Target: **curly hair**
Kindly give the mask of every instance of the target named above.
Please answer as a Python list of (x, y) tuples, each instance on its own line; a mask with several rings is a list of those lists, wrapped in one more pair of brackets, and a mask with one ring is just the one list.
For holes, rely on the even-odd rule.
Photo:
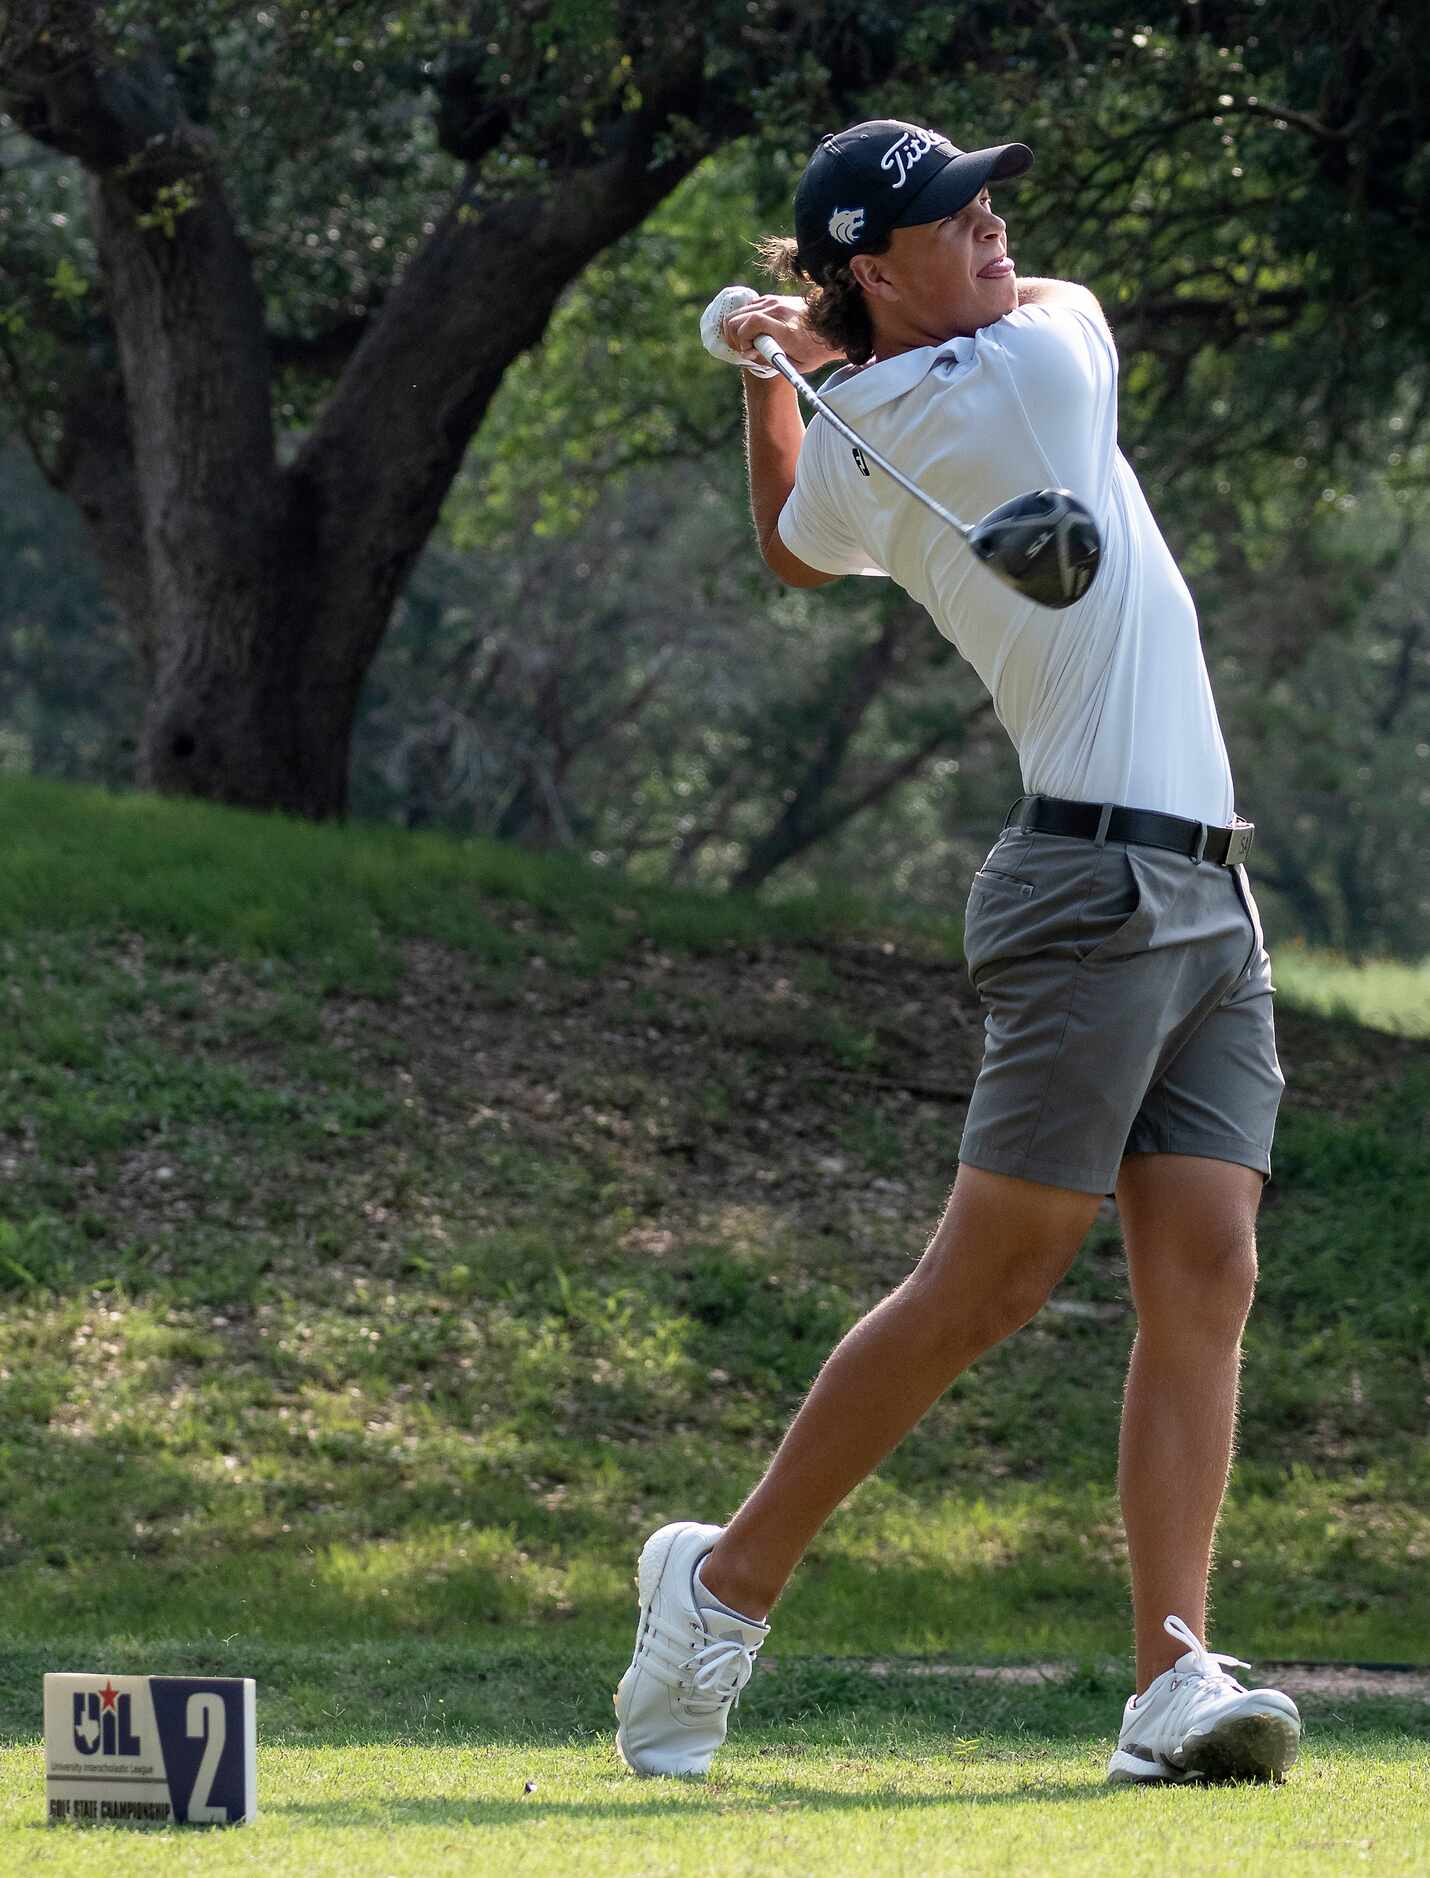
[[(797, 243), (792, 237), (768, 236), (755, 244), (765, 271), (775, 282), (803, 287), (809, 327), (855, 364), (866, 364), (873, 354), (874, 333), (863, 292), (847, 261), (827, 264), (815, 273), (799, 265)], [(890, 245), (887, 237), (881, 245), (863, 250), (872, 253), (885, 253)]]

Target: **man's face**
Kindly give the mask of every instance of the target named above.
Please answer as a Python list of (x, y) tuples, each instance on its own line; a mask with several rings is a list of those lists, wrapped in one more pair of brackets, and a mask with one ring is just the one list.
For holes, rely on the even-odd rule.
[(994, 213), (986, 190), (956, 214), (932, 223), (893, 230), (889, 247), (883, 255), (855, 257), (854, 270), (864, 289), (879, 340), (879, 356), (972, 334), (1014, 310), (1018, 303), (1015, 270), (1006, 250), (1006, 224)]

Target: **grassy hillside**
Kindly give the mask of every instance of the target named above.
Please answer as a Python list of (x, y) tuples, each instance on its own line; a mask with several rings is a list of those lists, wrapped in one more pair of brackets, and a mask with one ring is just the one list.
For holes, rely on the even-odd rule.
[[(634, 1546), (666, 1517), (722, 1517), (747, 1488), (834, 1336), (909, 1267), (938, 1217), (979, 1052), (980, 1024), (949, 929), (896, 929), (829, 905), (778, 910), (633, 890), (588, 868), (380, 830), (323, 830), (201, 808), (9, 782), (0, 786), (6, 1046), (0, 1065), (0, 1537), (10, 1638), (172, 1639), (231, 1650), (407, 1639), (619, 1656), (628, 1645)], [(1291, 1085), (1262, 1223), (1263, 1291), (1249, 1334), (1242, 1458), (1224, 1532), (1218, 1632), (1243, 1655), (1418, 1660), (1430, 1634), (1424, 1424), (1430, 1043), (1283, 1005), (1281, 1043)], [(1098, 1659), (1125, 1650), (1125, 1574), (1113, 1487), (1117, 1392), (1132, 1330), (1115, 1219), (1104, 1220), (1049, 1310), (966, 1378), (824, 1534), (779, 1615), (781, 1653)]]

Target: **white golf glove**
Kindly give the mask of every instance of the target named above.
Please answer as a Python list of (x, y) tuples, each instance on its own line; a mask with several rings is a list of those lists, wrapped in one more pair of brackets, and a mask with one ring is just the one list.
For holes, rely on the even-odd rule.
[(701, 339), (707, 351), (718, 360), (737, 365), (757, 376), (766, 378), (776, 376), (775, 368), (762, 361), (756, 353), (743, 354), (733, 349), (722, 336), (722, 324), (726, 316), (760, 297), (755, 291), (744, 285), (732, 285), (721, 290), (705, 309), (700, 321)]

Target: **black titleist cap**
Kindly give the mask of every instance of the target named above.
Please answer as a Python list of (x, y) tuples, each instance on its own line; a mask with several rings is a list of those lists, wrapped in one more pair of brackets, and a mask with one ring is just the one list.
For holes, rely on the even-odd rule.
[(795, 193), (795, 227), (800, 267), (813, 274), (856, 253), (882, 247), (893, 228), (926, 224), (957, 212), (976, 197), (990, 180), (1011, 178), (1028, 170), (1033, 160), (1031, 149), (1019, 142), (963, 153), (940, 133), (897, 120), (869, 120), (823, 139), (807, 166)]

